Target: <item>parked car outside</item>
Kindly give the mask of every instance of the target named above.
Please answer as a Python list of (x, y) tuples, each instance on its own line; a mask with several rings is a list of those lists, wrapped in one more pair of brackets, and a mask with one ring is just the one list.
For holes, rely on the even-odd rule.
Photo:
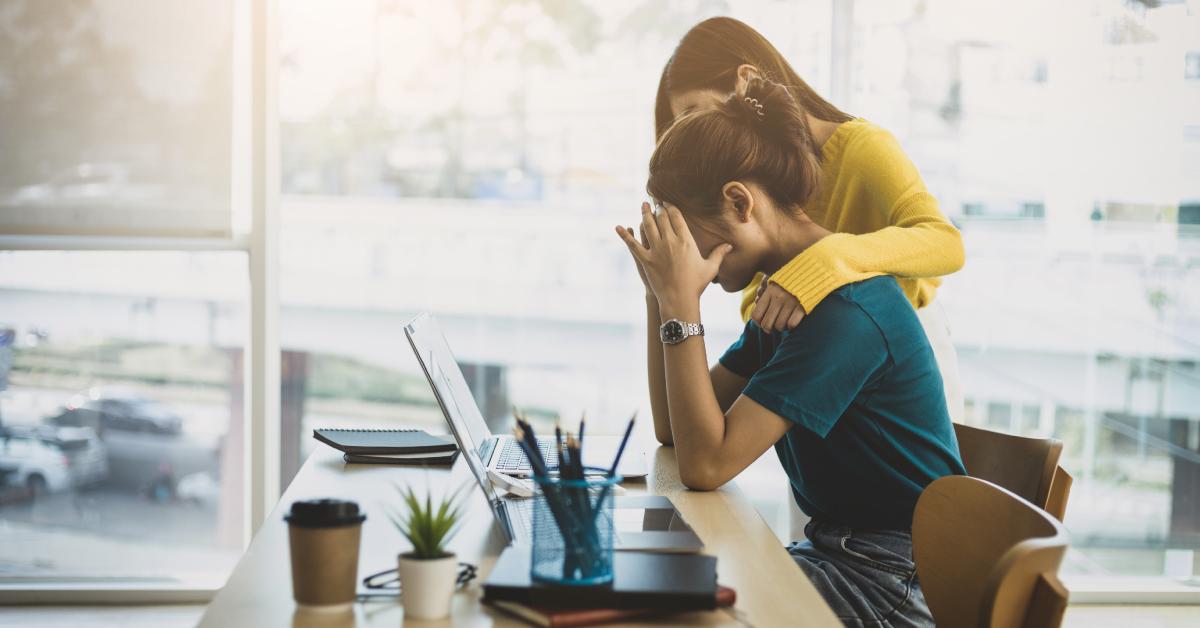
[(148, 398), (128, 389), (108, 387), (94, 387), (83, 394), (73, 397), (57, 416), (48, 418), (45, 422), (62, 427), (90, 427), (102, 436), (108, 430), (174, 435), (182, 433), (182, 419), (171, 407), (160, 401)]
[(58, 428), (91, 428), (97, 432), (107, 453), (108, 485), (133, 490), (159, 503), (177, 498), (178, 479), (196, 473), (215, 474), (219, 464), (219, 440), (211, 435), (184, 435), (181, 416), (168, 404), (146, 396), (135, 389), (121, 386), (99, 386), (71, 398), (58, 414), (43, 419), (43, 425)]
[(69, 459), (61, 450), (31, 435), (16, 435), (6, 431), (0, 435), (0, 467), (8, 469), (7, 482), (9, 487), (23, 488), (35, 498), (46, 494), (71, 488), (72, 482)]
[(106, 479), (109, 473), (107, 448), (93, 429), (85, 427), (58, 427), (45, 425), (25, 429), (14, 427), (10, 430), (13, 435), (35, 438), (44, 444), (59, 449), (67, 458), (73, 486), (78, 488), (94, 485)]

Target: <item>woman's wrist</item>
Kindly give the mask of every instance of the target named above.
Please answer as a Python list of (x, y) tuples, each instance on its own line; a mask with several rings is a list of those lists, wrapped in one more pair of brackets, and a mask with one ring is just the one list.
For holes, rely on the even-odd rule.
[(675, 319), (688, 322), (699, 322), (700, 316), (700, 311), (698, 299), (689, 300), (685, 299), (659, 300), (659, 309), (660, 319), (664, 321)]

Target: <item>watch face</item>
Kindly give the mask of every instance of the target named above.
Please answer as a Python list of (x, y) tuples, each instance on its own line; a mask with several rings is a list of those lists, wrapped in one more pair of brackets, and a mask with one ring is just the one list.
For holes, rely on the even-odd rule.
[(662, 328), (662, 341), (669, 343), (676, 343), (681, 341), (685, 338), (683, 325), (680, 322), (672, 320), (665, 323)]

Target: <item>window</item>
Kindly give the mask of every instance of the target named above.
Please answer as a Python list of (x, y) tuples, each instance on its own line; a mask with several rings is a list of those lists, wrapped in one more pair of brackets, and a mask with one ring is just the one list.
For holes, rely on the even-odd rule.
[[(0, 8), (0, 238), (5, 248), (51, 250), (0, 252), (0, 412), (5, 460), (41, 460), (40, 477), (26, 463), (0, 465), (0, 534), (25, 535), (14, 577), (80, 577), (120, 563), (131, 574), (162, 573), (145, 559), (149, 548), (218, 579), (246, 536), (224, 536), (224, 522), (241, 508), (260, 521), (278, 470), (285, 485), (303, 460), (314, 427), (410, 425), (436, 429), (442, 424), (402, 334), (404, 320), (424, 308), (437, 314), (485, 415), (498, 430), (511, 403), (546, 421), (588, 413), (592, 430), (615, 433), (635, 407), (646, 417), (643, 306), (636, 271), (610, 230), (635, 218), (653, 140), (652, 105), (660, 68), (687, 27), (712, 14), (731, 14), (762, 30), (812, 86), (843, 109), (884, 126), (897, 137), (966, 239), (969, 265), (945, 281), (937, 300), (953, 324), (972, 423), (1065, 441), (1064, 465), (1078, 478), (1066, 521), (1074, 540), (1067, 570), (1077, 578), (1195, 581), (1200, 522), (1194, 499), (1200, 452), (1200, 296), (1196, 267), (1200, 104), (1188, 34), (1199, 26), (1189, 3), (892, 1), (888, 0), (709, 3), (580, 0), (568, 4), (471, 0), (457, 3), (290, 0), (267, 12), (270, 1), (141, 3), (12, 1)], [(116, 442), (178, 442), (199, 431), (221, 443), (200, 453), (201, 467), (155, 459), (120, 484)], [(712, 359), (740, 333), (736, 296), (712, 292), (702, 302)], [(778, 504), (784, 486), (756, 478), (742, 485), (764, 509)], [(129, 541), (122, 503), (156, 525), (144, 539)], [(250, 160), (247, 146), (278, 124), (281, 144)], [(237, 446), (251, 449), (252, 470), (227, 468)], [(70, 550), (83, 534), (106, 547), (94, 556)], [(264, 111), (252, 86), (278, 94), (279, 111)], [(269, 411), (276, 375), (280, 384), (280, 432)], [(265, 408), (239, 426), (243, 396)], [(253, 57), (277, 30), (279, 56)], [(207, 496), (184, 518), (184, 495)], [(281, 350), (278, 370), (271, 335), (277, 324)]]
[(232, 11), (230, 3), (197, 1), (163, 3), (91, 2), (78, 3), (17, 0), (0, 8), (0, 135), (5, 139), (0, 155), (0, 233), (187, 236), (230, 237), (232, 135), (211, 130), (231, 128)]
[(184, 576), (218, 587), (240, 554), (244, 540), (242, 364), (245, 343), (247, 286), (245, 253), (235, 252), (0, 252), (0, 325), (9, 339), (9, 357), (0, 368), (0, 541), (5, 579), (68, 582), (83, 580), (176, 582)]
[[(583, 2), (564, 13), (544, 12), (538, 4), (477, 2), (457, 6), (357, 4), (332, 9), (319, 2), (289, 2), (281, 7), (281, 121), (284, 128), (281, 274), (284, 362), (283, 441), (285, 483), (308, 448), (310, 429), (327, 424), (441, 426), (400, 329), (406, 318), (425, 308), (437, 313), (485, 414), (498, 429), (514, 402), (539, 417), (572, 420), (586, 409), (598, 429), (613, 430), (636, 406), (645, 409), (642, 306), (635, 272), (608, 229), (635, 216), (652, 141), (652, 101), (662, 63), (686, 28), (712, 13), (691, 4)], [(777, 44), (804, 78), (841, 107), (895, 133), (966, 238), (969, 265), (946, 281), (939, 299), (950, 315), (974, 422), (996, 429), (1065, 440), (1064, 464), (1079, 478), (1067, 520), (1075, 539), (1068, 572), (1105, 578), (1134, 575), (1182, 580), (1178, 565), (1200, 547), (1186, 496), (1195, 447), (1188, 449), (1200, 396), (1188, 371), (1200, 351), (1195, 325), (1194, 233), (1184, 228), (1186, 200), (1200, 197), (1182, 168), (1197, 150), (1195, 108), (1169, 104), (1158, 96), (1169, 92), (1190, 103), (1182, 77), (1158, 70), (1177, 66), (1183, 29), (1169, 25), (1198, 19), (1179, 4), (1139, 10), (1117, 0), (1096, 5), (964, 2), (901, 3), (860, 0), (847, 21), (833, 2), (739, 3), (722, 10), (751, 23)], [(705, 296), (704, 316), (713, 359), (740, 332), (735, 296), (714, 293)], [(1137, 130), (1122, 122), (1129, 110), (1147, 111), (1153, 123)], [(1151, 378), (1136, 363), (1147, 356), (1162, 365)]]
[[(1177, 26), (1200, 27), (1199, 18), (1182, 3), (1150, 8), (1123, 2), (1076, 3), (890, 2), (855, 2), (852, 97), (840, 106), (890, 128), (913, 158), (934, 194), (963, 230), (968, 262), (962, 271), (946, 278), (937, 298), (949, 312), (972, 424), (1012, 433), (1060, 438), (1066, 443), (1062, 463), (1076, 478), (1065, 520), (1073, 541), (1064, 569), (1074, 593), (1106, 580), (1105, 588), (1156, 586), (1145, 582), (1194, 582), (1200, 566), (1200, 515), (1195, 508), (1200, 383), (1194, 366), (1200, 353), (1200, 278), (1195, 269), (1197, 234), (1191, 214), (1200, 190), (1187, 169), (1200, 145), (1191, 130), (1197, 123), (1196, 91), (1176, 71), (1179, 51), (1193, 44)], [(1125, 133), (1122, 120), (1133, 110), (1157, 121), (1143, 133)]]
[[(636, 270), (612, 232), (613, 225), (636, 218), (653, 141), (653, 98), (662, 65), (686, 28), (721, 10), (684, 3), (578, 2), (568, 11), (552, 11), (537, 3), (395, 4), (366, 2), (335, 6), (316, 1), (281, 4), (281, 112), (283, 128), (281, 227), (281, 343), (284, 351), (283, 448), (285, 484), (310, 446), (312, 428), (344, 424), (371, 426), (404, 424), (446, 431), (403, 333), (403, 323), (422, 308), (435, 312), (493, 430), (505, 430), (511, 404), (519, 405), (536, 419), (574, 421), (586, 410), (591, 433), (618, 432), (635, 408), (645, 407), (644, 306)], [(816, 86), (828, 80), (829, 3), (813, 2), (747, 4), (736, 11), (784, 45), (800, 71)], [(736, 296), (712, 292), (705, 297), (706, 331), (714, 360), (741, 332)]]
[(251, 292), (249, 271), (263, 247), (251, 242), (249, 183), (267, 170), (247, 165), (251, 135), (261, 136), (262, 120), (251, 121), (247, 60), (252, 36), (264, 30), (250, 3), (212, 2), (133, 3), (108, 0), (57, 1), (13, 0), (0, 7), (0, 255), (0, 546), (0, 600), (27, 600), (32, 588), (42, 597), (79, 601), (81, 587), (112, 602), (190, 600), (221, 585), (249, 538), (247, 523), (261, 514), (259, 472), (242, 468), (243, 453), (257, 443), (244, 437), (263, 419), (245, 410), (262, 386), (245, 386), (251, 369), (249, 324), (265, 311), (262, 282)]

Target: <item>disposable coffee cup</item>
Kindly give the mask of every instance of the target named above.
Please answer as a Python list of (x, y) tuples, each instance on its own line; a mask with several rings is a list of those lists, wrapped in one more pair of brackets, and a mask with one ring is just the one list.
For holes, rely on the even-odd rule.
[(318, 499), (294, 502), (284, 518), (289, 525), (290, 557), (294, 600), (302, 609), (325, 612), (337, 612), (349, 609), (355, 600), (357, 581), (357, 569), (362, 523), (366, 517), (355, 502), (332, 499)]

